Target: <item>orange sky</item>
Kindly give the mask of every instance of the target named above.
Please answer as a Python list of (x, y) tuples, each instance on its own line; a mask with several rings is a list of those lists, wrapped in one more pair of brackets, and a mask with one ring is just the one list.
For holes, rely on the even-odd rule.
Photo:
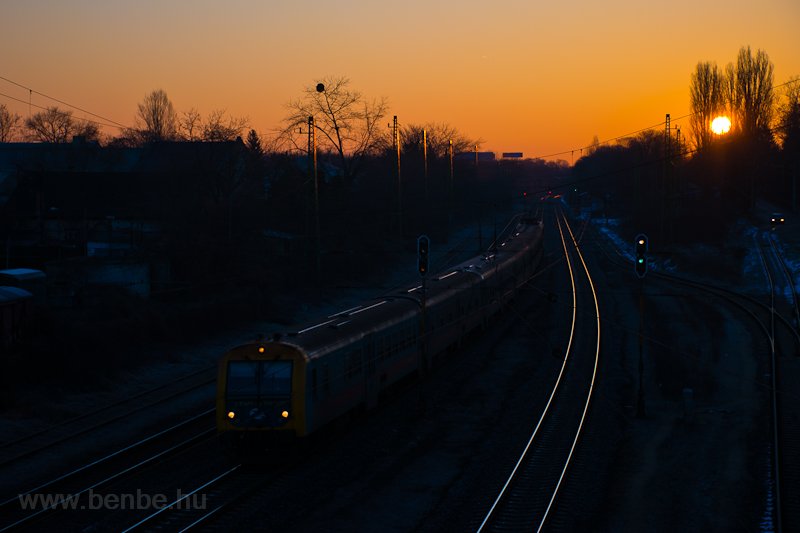
[[(667, 112), (674, 118), (687, 114), (689, 76), (698, 61), (712, 60), (724, 67), (744, 44), (765, 50), (775, 65), (776, 85), (800, 74), (800, 3), (796, 0), (676, 0), (658, 2), (631, 0), (536, 2), (529, 0), (462, 1), (408, 0), (392, 4), (370, 0), (295, 0), (289, 3), (272, 0), (140, 0), (34, 0), (2, 4), (0, 76), (125, 124), (132, 124), (137, 104), (151, 89), (164, 88), (180, 112), (195, 106), (203, 115), (217, 108), (248, 117), (255, 130), (267, 134), (280, 126), (285, 104), (322, 76), (348, 76), (354, 87), (369, 97), (388, 97), (390, 120), (395, 113), (402, 123), (447, 122), (470, 136), (484, 138), (486, 151), (522, 151), (528, 158), (587, 146), (595, 134), (604, 140), (661, 122)], [(29, 92), (0, 80), (0, 93), (27, 101)], [(0, 103), (27, 117), (27, 106), (0, 95)], [(34, 94), (32, 103), (44, 106), (55, 103)]]

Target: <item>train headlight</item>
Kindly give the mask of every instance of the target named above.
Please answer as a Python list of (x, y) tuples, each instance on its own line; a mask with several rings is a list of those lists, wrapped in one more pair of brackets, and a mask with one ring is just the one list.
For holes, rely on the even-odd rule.
[(289, 412), (287, 410), (283, 410), (281, 414), (282, 418), (287, 419), (289, 416)]
[(232, 420), (234, 419), (236, 415), (235, 412), (231, 411), (230, 410), (227, 414), (228, 418)]

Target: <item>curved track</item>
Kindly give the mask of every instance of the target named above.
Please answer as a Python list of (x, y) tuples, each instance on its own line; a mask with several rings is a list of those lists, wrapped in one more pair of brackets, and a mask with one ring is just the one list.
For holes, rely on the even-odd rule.
[(477, 531), (540, 531), (544, 528), (557, 499), (583, 430), (595, 385), (600, 353), (600, 317), (597, 293), (577, 240), (564, 214), (557, 214), (557, 224), (572, 287), (572, 320), (569, 339), (559, 374), (546, 405), (516, 464)]
[[(769, 254), (765, 254), (763, 242), (755, 235), (753, 241), (763, 268), (767, 287), (766, 296), (769, 302), (765, 304), (753, 296), (711, 284), (657, 271), (648, 275), (673, 283), (683, 285), (713, 296), (727, 303), (745, 314), (765, 336), (770, 350), (766, 361), (769, 395), (770, 435), (766, 437), (770, 468), (767, 481), (771, 495), (767, 500), (765, 514), (772, 522), (775, 531), (794, 531), (800, 529), (800, 500), (797, 495), (800, 484), (800, 401), (784, 374), (790, 371), (792, 376), (800, 377), (800, 367), (796, 355), (800, 349), (800, 336), (797, 329), (779, 310), (776, 296), (780, 289), (777, 280), (782, 276), (788, 280), (791, 290), (781, 291), (791, 294), (792, 309), (797, 315), (798, 301), (789, 270), (771, 236), (767, 235)], [(610, 253), (606, 250), (606, 254), (611, 261), (627, 269), (632, 267), (617, 249)]]

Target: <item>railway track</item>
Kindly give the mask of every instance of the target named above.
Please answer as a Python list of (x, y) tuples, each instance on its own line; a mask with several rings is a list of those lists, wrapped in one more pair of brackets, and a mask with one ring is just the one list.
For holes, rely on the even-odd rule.
[(557, 223), (572, 287), (572, 319), (570, 335), (559, 374), (540, 418), (514, 467), (477, 531), (541, 531), (548, 522), (573, 459), (585, 425), (594, 389), (600, 354), (600, 314), (596, 290), (578, 242), (565, 216), (557, 215)]
[(179, 453), (199, 442), (211, 439), (215, 436), (213, 421), (214, 408), (135, 442), (82, 466), (59, 475), (37, 486), (21, 492), (0, 502), (0, 532), (30, 526), (38, 527), (41, 520), (49, 519), (52, 513), (68, 513), (86, 508), (87, 498), (98, 490), (124, 479)]
[(796, 328), (800, 328), (800, 303), (792, 274), (782, 253), (779, 248), (773, 235), (770, 231), (764, 234), (764, 236), (768, 243), (778, 269), (782, 275), (786, 282), (785, 291), (780, 291), (790, 299), (791, 313), (794, 319), (794, 324)]
[[(780, 532), (800, 530), (800, 418), (800, 397), (793, 386), (800, 378), (800, 336), (798, 332), (798, 300), (790, 272), (783, 257), (770, 234), (754, 236), (753, 241), (763, 267), (767, 290), (765, 294), (768, 304), (754, 296), (712, 284), (662, 272), (650, 272), (650, 276), (697, 290), (720, 299), (747, 316), (763, 334), (766, 341), (766, 357), (763, 361), (767, 370), (763, 386), (768, 390), (769, 434), (764, 437), (769, 465), (767, 476), (768, 491), (762, 523), (769, 529)], [(616, 248), (610, 253), (604, 249), (608, 259), (629, 270), (630, 265)], [(784, 295), (788, 295), (790, 307), (786, 307), (794, 316), (794, 323), (780, 312), (777, 300)], [(784, 277), (787, 285), (781, 286), (777, 280)]]
[(134, 414), (149, 410), (158, 405), (213, 383), (216, 366), (202, 369), (165, 384), (147, 390), (113, 403), (94, 409), (39, 430), (0, 443), (0, 469), (49, 450), (58, 445), (91, 433), (117, 422), (128, 420)]

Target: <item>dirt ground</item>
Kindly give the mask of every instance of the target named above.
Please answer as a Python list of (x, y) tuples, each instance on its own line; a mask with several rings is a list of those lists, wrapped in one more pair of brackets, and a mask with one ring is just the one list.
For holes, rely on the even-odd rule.
[[(759, 375), (763, 372), (766, 353), (742, 320), (717, 302), (688, 297), (676, 289), (655, 285), (648, 288), (645, 306), (644, 379), (645, 417), (631, 416), (613, 466), (607, 508), (607, 521), (600, 530), (615, 531), (753, 531), (764, 511), (764, 481), (766, 449), (759, 435), (766, 437), (769, 428), (764, 424), (764, 388)], [(638, 335), (630, 334), (623, 357), (630, 379), (636, 380), (639, 354)]]

